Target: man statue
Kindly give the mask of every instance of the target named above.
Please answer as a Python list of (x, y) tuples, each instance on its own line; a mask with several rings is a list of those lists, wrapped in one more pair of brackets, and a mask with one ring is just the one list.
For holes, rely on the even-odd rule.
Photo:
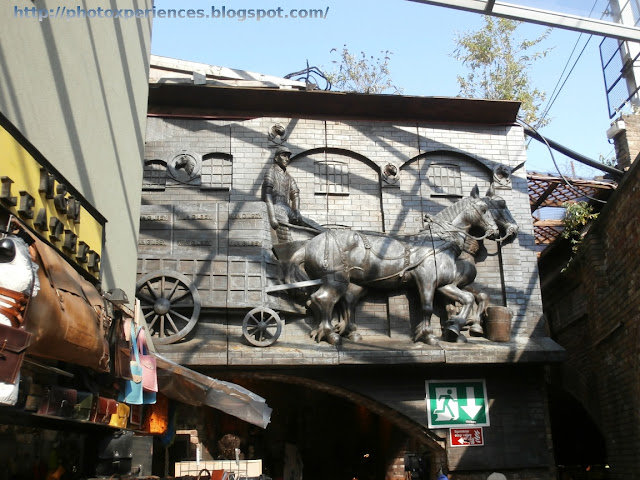
[(300, 212), (300, 191), (295, 181), (286, 170), (290, 160), (291, 152), (288, 148), (281, 146), (276, 151), (274, 157), (274, 163), (265, 175), (262, 186), (262, 200), (266, 203), (269, 221), (271, 226), (276, 231), (279, 242), (286, 242), (291, 241), (291, 235), (286, 224), (293, 224), (298, 225), (303, 224), (302, 216)]

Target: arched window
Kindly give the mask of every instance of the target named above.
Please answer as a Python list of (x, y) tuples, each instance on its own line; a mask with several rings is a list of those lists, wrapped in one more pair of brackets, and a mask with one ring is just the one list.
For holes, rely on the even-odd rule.
[(200, 177), (201, 175), (201, 189), (205, 190), (207, 189), (230, 190), (232, 186), (232, 156), (225, 153), (210, 153), (203, 156)]
[(143, 190), (163, 190), (165, 189), (167, 173), (167, 162), (158, 159), (144, 160), (143, 181)]

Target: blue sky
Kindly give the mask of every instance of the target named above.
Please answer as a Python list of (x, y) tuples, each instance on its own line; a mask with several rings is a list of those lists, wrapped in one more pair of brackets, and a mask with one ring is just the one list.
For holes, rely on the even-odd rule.
[[(379, 57), (381, 51), (393, 51), (390, 64), (393, 81), (408, 95), (433, 96), (456, 96), (458, 92), (457, 76), (466, 73), (465, 68), (450, 55), (455, 49), (455, 34), (478, 28), (482, 23), (480, 15), (401, 0), (378, 2), (351, 0), (274, 1), (229, 0), (218, 3), (211, 0), (183, 0), (179, 8), (204, 9), (208, 15), (213, 5), (217, 9), (281, 9), (285, 13), (292, 9), (329, 9), (326, 19), (308, 19), (276, 18), (257, 21), (253, 19), (154, 19), (151, 53), (164, 56), (280, 76), (305, 68), (307, 59), (310, 65), (329, 69), (337, 55), (329, 53), (333, 47), (340, 49), (345, 43), (351, 52), (362, 52)], [(611, 155), (613, 146), (608, 143), (605, 133), (610, 124), (598, 48), (602, 38), (593, 36), (551, 110), (552, 123), (540, 133), (592, 159)], [(551, 94), (576, 42), (580, 41), (573, 58), (579, 53), (589, 36), (556, 28), (541, 46), (554, 49), (534, 66), (531, 77), (536, 87)], [(527, 167), (528, 171), (551, 172), (555, 170), (547, 149), (533, 140), (529, 149)], [(533, 38), (545, 31), (544, 26), (524, 25), (521, 29), (523, 37)], [(576, 176), (590, 177), (600, 173), (574, 162)], [(569, 159), (556, 153), (556, 159), (565, 173), (571, 173)], [(175, 1), (155, 0), (156, 8), (178, 8)]]

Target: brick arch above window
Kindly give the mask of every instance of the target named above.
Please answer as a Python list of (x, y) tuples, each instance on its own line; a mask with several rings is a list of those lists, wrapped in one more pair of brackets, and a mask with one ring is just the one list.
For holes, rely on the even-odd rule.
[(159, 159), (144, 159), (143, 182), (143, 190), (164, 190), (166, 185), (167, 171), (167, 162)]
[(201, 181), (201, 190), (231, 190), (233, 182), (233, 158), (230, 154), (219, 152), (207, 153), (202, 158), (202, 163), (200, 175)]

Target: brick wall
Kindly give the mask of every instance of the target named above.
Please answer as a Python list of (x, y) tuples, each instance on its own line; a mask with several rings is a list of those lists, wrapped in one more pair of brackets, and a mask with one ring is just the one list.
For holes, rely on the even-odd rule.
[[(476, 184), (483, 195), (492, 180), (492, 169), (501, 163), (514, 168), (524, 157), (522, 130), (518, 127), (465, 127), (408, 125), (360, 121), (343, 122), (284, 118), (260, 118), (243, 121), (219, 121), (153, 118), (149, 119), (145, 158), (162, 160), (169, 163), (183, 152), (198, 158), (209, 153), (222, 153), (232, 155), (233, 185), (225, 190), (204, 190), (195, 185), (185, 185), (168, 178), (163, 190), (146, 190), (143, 195), (143, 213), (161, 211), (177, 204), (203, 209), (208, 204), (226, 205), (259, 204), (262, 178), (272, 163), (276, 144), (267, 137), (270, 129), (276, 122), (287, 128), (286, 145), (292, 150), (293, 158), (288, 170), (296, 180), (301, 191), (301, 210), (304, 215), (322, 224), (338, 224), (358, 229), (396, 233), (413, 233), (423, 228), (422, 213), (436, 213), (461, 197), (440, 196), (430, 188), (429, 170), (435, 163), (453, 165), (460, 169), (460, 195), (467, 196)], [(518, 238), (498, 252), (495, 242), (485, 242), (486, 251), (478, 265), (477, 286), (491, 295), (493, 304), (509, 306), (514, 313), (513, 334), (522, 337), (541, 334), (541, 304), (525, 174), (522, 169), (514, 174), (511, 187), (497, 191), (503, 196), (520, 227)], [(141, 222), (140, 275), (163, 262), (161, 255), (173, 257), (175, 261), (220, 255), (268, 255), (271, 247), (269, 237), (260, 238), (262, 248), (240, 247), (231, 252), (224, 243), (229, 236), (228, 226), (221, 220), (208, 232), (217, 245), (206, 256), (202, 247), (169, 248), (172, 241), (166, 237), (164, 245), (149, 245), (149, 236), (176, 235), (177, 230), (159, 232), (148, 222)], [(409, 309), (401, 306), (390, 313), (392, 300), (381, 302), (373, 297), (363, 303), (360, 333), (366, 337), (407, 335), (410, 322)], [(347, 194), (327, 195), (319, 193), (316, 162), (335, 162), (347, 167), (349, 181)], [(399, 169), (399, 181), (389, 186), (381, 180), (381, 171), (390, 163)], [(216, 287), (201, 287), (209, 307), (227, 307), (213, 296)], [(186, 235), (207, 236), (206, 229), (198, 232), (191, 229)], [(245, 231), (238, 234), (255, 240), (256, 232)], [(439, 334), (438, 318), (433, 322)], [(221, 209), (216, 215), (226, 215)]]
[(627, 169), (635, 160), (640, 152), (640, 116), (636, 115), (624, 115), (620, 118), (625, 122), (625, 131), (618, 134), (614, 139), (616, 154), (618, 168), (623, 169)]
[[(636, 161), (630, 168), (617, 190), (591, 227), (570, 267), (563, 273), (556, 272), (568, 259), (567, 255), (548, 259), (542, 262), (545, 308), (548, 314), (554, 338), (567, 349), (568, 359), (561, 373), (564, 388), (580, 400), (605, 436), (609, 479), (640, 478), (640, 401), (640, 384), (638, 380), (640, 316), (640, 257), (637, 250), (640, 245), (640, 227), (637, 220), (640, 207), (640, 166)], [(549, 263), (555, 263), (556, 274), (552, 273)]]
[[(477, 127), (356, 121), (346, 122), (280, 118), (259, 118), (242, 121), (225, 121), (149, 118), (146, 158), (169, 162), (183, 153), (199, 157), (211, 153), (229, 154), (232, 160), (233, 184), (226, 190), (203, 190), (197, 184), (187, 185), (168, 179), (164, 187), (143, 192), (143, 209), (150, 217), (170, 211), (173, 216), (170, 233), (153, 226), (165, 220), (144, 220), (139, 258), (139, 275), (166, 268), (178, 270), (196, 284), (205, 306), (193, 331), (180, 343), (161, 347), (162, 353), (179, 362), (201, 366), (233, 366), (235, 370), (295, 366), (301, 376), (328, 365), (331, 369), (328, 383), (358, 393), (390, 414), (412, 423), (415, 429), (427, 429), (424, 380), (439, 378), (487, 378), (491, 399), (491, 426), (485, 429), (487, 447), (438, 449), (437, 457), (458, 473), (455, 478), (480, 480), (496, 469), (509, 469), (516, 479), (549, 479), (551, 462), (545, 391), (540, 367), (527, 362), (547, 362), (553, 347), (546, 343), (525, 169), (514, 172), (511, 184), (496, 191), (503, 197), (521, 230), (514, 242), (499, 247), (488, 240), (479, 259), (476, 286), (491, 295), (491, 304), (508, 306), (514, 313), (512, 329), (514, 341), (506, 345), (475, 338), (466, 345), (430, 346), (412, 343), (412, 328), (422, 316), (416, 292), (374, 293), (366, 297), (355, 314), (363, 342), (337, 347), (309, 340), (312, 318), (272, 304), (274, 295), (263, 295), (270, 278), (248, 275), (273, 260), (265, 207), (260, 197), (262, 178), (272, 163), (276, 146), (267, 135), (276, 122), (287, 129), (286, 145), (292, 150), (292, 161), (288, 169), (300, 188), (302, 214), (322, 224), (338, 224), (359, 229), (409, 235), (423, 228), (422, 214), (439, 212), (478, 186), (483, 196), (492, 181), (493, 169), (500, 164), (513, 168), (525, 159), (522, 129), (516, 126)], [(243, 315), (250, 307), (263, 304), (276, 308), (287, 322), (279, 342), (269, 349), (257, 349), (241, 343)], [(335, 195), (322, 193), (322, 185), (318, 185), (317, 162), (331, 161), (348, 169), (348, 191)], [(435, 190), (431, 175), (435, 164), (455, 167), (460, 171), (458, 196), (446, 196)], [(177, 228), (176, 209), (203, 213), (210, 210), (211, 218), (197, 219), (186, 233)], [(390, 479), (402, 475), (401, 448), (387, 473)], [(238, 209), (252, 213), (251, 223), (233, 224), (231, 218)], [(394, 375), (380, 376), (375, 366), (401, 364)], [(340, 385), (338, 373), (343, 368), (363, 369)], [(398, 168), (397, 181), (386, 182), (382, 174), (391, 165)], [(168, 238), (165, 245), (144, 244), (145, 239), (160, 238)], [(176, 235), (186, 235), (191, 244), (176, 245)], [(446, 444), (446, 431), (438, 431), (441, 446)], [(454, 370), (439, 368), (448, 363), (462, 365)], [(436, 334), (441, 333), (437, 316), (432, 322)], [(497, 363), (510, 364), (512, 369), (495, 367)], [(429, 365), (425, 370), (413, 371), (412, 367)], [(208, 250), (200, 242), (212, 242)], [(232, 247), (232, 237), (241, 243)]]

